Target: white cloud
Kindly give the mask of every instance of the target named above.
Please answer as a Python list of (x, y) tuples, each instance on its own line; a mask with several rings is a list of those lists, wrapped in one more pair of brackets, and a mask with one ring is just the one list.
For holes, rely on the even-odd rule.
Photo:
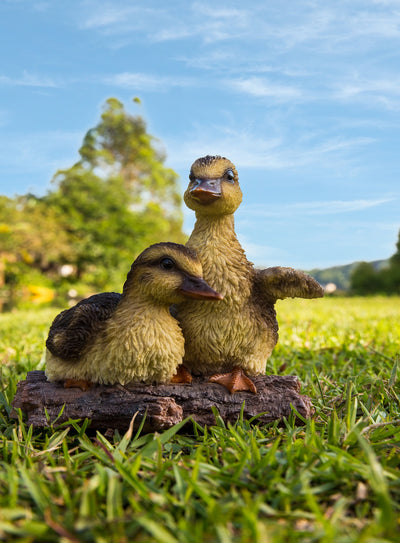
[[(188, 134), (183, 134), (180, 141), (160, 135), (165, 144), (167, 150), (168, 162), (175, 168), (182, 165), (186, 167), (198, 156), (218, 154), (234, 158), (235, 163), (238, 167), (261, 168), (268, 170), (278, 170), (320, 164), (325, 169), (331, 167), (337, 167), (340, 161), (347, 161), (349, 152), (373, 143), (374, 139), (366, 137), (349, 137), (335, 138), (319, 134), (310, 134), (303, 140), (290, 141), (289, 137), (265, 125), (262, 131), (245, 130), (242, 126), (238, 130), (234, 127), (209, 126), (205, 132), (203, 127), (196, 127)], [(266, 137), (265, 133), (271, 133), (270, 137)]]
[(204, 43), (210, 43), (225, 40), (248, 32), (248, 19), (246, 10), (231, 8), (218, 8), (214, 5), (201, 3), (173, 5), (169, 4), (165, 7), (160, 7), (158, 2), (149, 2), (146, 7), (138, 6), (128, 6), (118, 3), (98, 2), (87, 2), (84, 9), (85, 13), (80, 13), (79, 28), (97, 30), (108, 35), (124, 35), (132, 33), (132, 41), (138, 34), (146, 36), (149, 41), (155, 42), (179, 40), (196, 37)]
[(256, 12), (253, 22), (255, 29), (253, 35), (258, 37), (262, 35), (271, 38), (271, 45), (277, 48), (296, 49), (307, 47), (308, 53), (312, 52), (317, 55), (321, 52), (335, 54), (349, 50), (367, 50), (376, 45), (377, 40), (399, 39), (400, 35), (399, 12), (395, 4), (385, 6), (382, 11), (376, 6), (369, 5), (364, 2), (339, 2), (335, 7), (324, 4), (298, 1), (291, 4), (291, 9), (283, 19), (280, 14), (265, 10), (262, 15)]
[[(106, 78), (106, 82), (121, 87), (158, 92), (170, 87), (194, 85), (195, 77), (199, 85), (215, 86), (221, 91), (231, 90), (257, 100), (263, 99), (274, 104), (349, 101), (375, 105), (387, 110), (400, 110), (400, 84), (398, 76), (391, 78), (390, 71), (384, 76), (379, 74), (379, 63), (358, 63), (358, 58), (366, 52), (377, 51), (400, 38), (400, 4), (389, 0), (364, 2), (358, 0), (354, 2), (344, 1), (336, 5), (320, 4), (306, 0), (295, 0), (285, 14), (271, 3), (255, 2), (252, 8), (214, 4), (209, 1), (186, 3), (182, 1), (163, 6), (154, 0), (149, 0), (146, 7), (119, 1), (88, 0), (79, 13), (81, 29), (97, 31), (109, 36), (108, 46), (112, 48), (130, 46), (134, 41), (161, 42), (186, 41), (192, 45), (184, 50), (183, 56), (175, 56), (175, 60), (198, 70), (192, 79), (181, 77), (177, 79), (142, 73), (122, 73)], [(354, 70), (355, 64), (362, 75), (351, 78), (344, 76), (345, 71)], [(215, 80), (205, 79), (199, 70), (214, 71)]]
[(127, 6), (122, 3), (118, 3), (104, 2), (96, 0), (87, 2), (84, 8), (79, 14), (79, 27), (84, 30), (96, 30), (108, 36), (129, 36), (131, 40), (124, 42), (128, 44), (139, 36), (146, 36), (149, 41), (162, 41), (172, 39), (179, 39), (188, 35), (188, 28), (180, 19), (180, 12), (174, 17), (173, 11), (170, 6), (166, 9), (159, 6), (152, 8), (150, 4), (146, 6)]
[(180, 87), (193, 85), (195, 83), (191, 78), (170, 76), (168, 77), (142, 73), (123, 72), (118, 74), (107, 76), (102, 78), (102, 82), (108, 84), (124, 88), (135, 90), (163, 91), (178, 86)]
[(380, 77), (375, 74), (371, 74), (370, 77), (356, 75), (352, 79), (343, 81), (334, 92), (333, 97), (346, 101), (357, 101), (365, 103), (369, 105), (373, 103), (383, 106), (388, 109), (396, 110), (400, 109), (400, 79), (397, 75), (391, 78), (384, 78)]
[(197, 157), (209, 154), (213, 155), (217, 154), (230, 157), (235, 157), (236, 164), (242, 167), (246, 166), (251, 167), (278, 167), (277, 154), (277, 150), (282, 143), (280, 139), (272, 137), (270, 139), (262, 138), (258, 138), (244, 132), (235, 132), (229, 129), (221, 130), (219, 127), (209, 126), (205, 134), (204, 130), (200, 130), (201, 134), (196, 136), (195, 131), (190, 134), (184, 134), (182, 139), (178, 141), (162, 137), (167, 149), (168, 162), (175, 167), (179, 165), (187, 166)]
[(237, 91), (257, 97), (270, 98), (276, 99), (280, 101), (286, 101), (300, 98), (302, 93), (299, 89), (291, 86), (277, 84), (262, 78), (254, 76), (253, 77), (238, 79), (233, 79), (227, 82), (227, 87), (236, 89)]
[[(277, 84), (260, 77), (248, 77), (250, 78), (234, 79), (229, 80), (223, 79), (208, 79), (207, 86), (225, 90), (235, 91), (259, 98), (267, 98), (276, 102), (284, 102), (288, 101), (299, 100), (302, 96), (301, 90), (291, 86)], [(101, 82), (109, 85), (136, 90), (163, 91), (175, 87), (201, 87), (207, 84), (197, 77), (172, 76), (164, 76), (150, 73), (132, 72), (125, 72), (112, 75), (100, 77)]]
[[(91, 3), (87, 4), (92, 7), (92, 11), (84, 19), (80, 21), (80, 27), (84, 29), (103, 29), (113, 27), (116, 31), (121, 23), (125, 23), (127, 19), (135, 14), (139, 9), (135, 7), (125, 7), (117, 5), (113, 5), (105, 3), (98, 2), (95, 4)], [(121, 30), (125, 30), (125, 26), (121, 26)]]
[(400, 35), (400, 27), (398, 22), (399, 4), (389, 0), (379, 2), (345, 1), (337, 4), (312, 2), (305, 0), (294, 0), (285, 12), (273, 3), (255, 2), (247, 7), (234, 7), (228, 4), (220, 5), (209, 1), (192, 3), (180, 1), (161, 6), (159, 1), (149, 0), (145, 7), (117, 1), (113, 3), (102, 0), (84, 2), (79, 14), (80, 28), (97, 30), (110, 35), (123, 35), (135, 30), (152, 41), (164, 41), (198, 37), (202, 43), (211, 43), (231, 39), (239, 40), (244, 39), (248, 44), (256, 41), (264, 45), (268, 43), (272, 51), (293, 49), (305, 45), (312, 46), (314, 53), (322, 50), (335, 51), (338, 45), (342, 47), (354, 47), (355, 39), (366, 47), (370, 47), (370, 39), (397, 39)]
[(60, 82), (53, 79), (49, 77), (30, 73), (26, 71), (24, 71), (21, 77), (9, 77), (11, 76), (0, 75), (0, 85), (15, 86), (39, 87), (52, 88), (61, 86)]
[(318, 201), (300, 202), (285, 204), (280, 203), (279, 205), (275, 204), (270, 206), (263, 204), (253, 204), (243, 205), (241, 209), (241, 213), (244, 220), (248, 216), (260, 218), (290, 216), (313, 216), (320, 215), (349, 213), (361, 211), (374, 207), (380, 206), (386, 203), (394, 201), (394, 198), (383, 198), (379, 199), (362, 199), (345, 201), (341, 200), (325, 201)]
[(247, 10), (234, 8), (230, 7), (221, 7), (215, 4), (207, 4), (203, 2), (195, 2), (192, 6), (192, 10), (196, 12), (202, 16), (211, 19), (222, 19), (226, 21), (234, 21), (240, 19), (241, 21), (248, 16), (249, 12)]
[[(363, 10), (355, 14), (350, 20), (351, 29), (353, 37), (363, 36), (387, 39), (398, 38), (400, 37), (399, 11), (395, 10), (390, 13), (386, 10), (383, 14), (375, 11), (371, 11)], [(397, 6), (393, 5), (395, 7), (400, 8), (399, 3)]]

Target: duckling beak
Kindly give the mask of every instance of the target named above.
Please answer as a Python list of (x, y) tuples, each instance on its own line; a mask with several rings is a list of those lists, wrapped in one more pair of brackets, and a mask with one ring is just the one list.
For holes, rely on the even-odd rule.
[(212, 289), (202, 278), (191, 276), (185, 276), (184, 281), (178, 290), (186, 297), (195, 299), (210, 300), (222, 300), (223, 296), (219, 293)]
[(221, 191), (221, 179), (196, 179), (198, 184), (190, 191), (191, 196), (202, 204), (206, 205), (211, 203), (220, 198), (222, 194)]

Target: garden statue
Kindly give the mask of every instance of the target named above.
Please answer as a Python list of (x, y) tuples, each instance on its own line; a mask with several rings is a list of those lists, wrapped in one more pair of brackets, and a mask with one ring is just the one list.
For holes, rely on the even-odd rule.
[(204, 279), (224, 297), (220, 304), (194, 303), (187, 299), (177, 306), (176, 315), (181, 325), (185, 339), (184, 366), (194, 374), (212, 375), (210, 380), (224, 385), (231, 392), (246, 390), (256, 392), (256, 388), (249, 376), (265, 374), (267, 360), (278, 340), (278, 327), (274, 305), (277, 300), (289, 297), (313, 298), (323, 296), (323, 289), (312, 277), (300, 271), (285, 267), (273, 267), (257, 271), (247, 259), (234, 231), (234, 213), (241, 203), (242, 195), (235, 166), (228, 159), (218, 156), (206, 156), (195, 161), (191, 167), (189, 185), (184, 195), (185, 204), (196, 213), (196, 223), (186, 246), (196, 251), (202, 264)]
[[(169, 312), (170, 305), (188, 298), (204, 300), (221, 300), (222, 296), (209, 287), (202, 278), (202, 267), (195, 253), (184, 246), (172, 243), (160, 243), (151, 246), (141, 253), (133, 263), (124, 285), (122, 294), (112, 293), (102, 293), (90, 297), (58, 315), (51, 326), (46, 344), (46, 374), (49, 381), (65, 381), (65, 386), (79, 386), (85, 388), (92, 383), (111, 384), (124, 384), (134, 381), (149, 383), (169, 383), (176, 374), (184, 353), (184, 339), (178, 323)], [(173, 382), (179, 382), (179, 375)]]
[[(246, 419), (257, 417), (258, 425), (289, 417), (294, 408), (300, 415), (300, 422), (314, 413), (310, 398), (300, 394), (301, 384), (295, 375), (266, 375), (266, 363), (278, 339), (278, 326), (274, 307), (277, 300), (289, 297), (315, 298), (323, 295), (322, 287), (307, 274), (287, 267), (273, 267), (257, 271), (247, 259), (234, 231), (234, 214), (242, 199), (236, 168), (228, 159), (217, 156), (206, 156), (195, 161), (191, 168), (189, 185), (184, 196), (186, 204), (196, 212), (197, 221), (186, 247), (171, 243), (159, 243), (148, 248), (134, 261), (121, 294), (105, 293), (92, 296), (58, 315), (52, 324), (46, 344), (46, 375), (41, 371), (29, 372), (26, 380), (19, 382), (11, 416), (18, 417), (17, 407), (26, 412), (28, 424), (42, 427), (78, 418), (90, 418), (91, 428), (124, 430), (135, 427), (148, 431), (161, 431), (179, 423), (184, 426), (190, 418), (201, 425), (215, 424), (215, 409), (225, 422), (234, 422), (240, 416)], [(191, 387), (181, 387), (177, 383), (192, 383)], [(210, 381), (224, 386), (211, 386)]]

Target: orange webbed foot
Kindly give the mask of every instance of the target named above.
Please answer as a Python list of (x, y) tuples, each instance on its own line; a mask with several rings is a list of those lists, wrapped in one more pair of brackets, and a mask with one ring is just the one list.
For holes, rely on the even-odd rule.
[(191, 384), (192, 380), (192, 376), (187, 368), (182, 364), (177, 368), (177, 373), (172, 377), (171, 382), (173, 384)]
[(86, 380), (82, 379), (67, 379), (64, 383), (64, 388), (79, 388), (84, 391), (88, 390), (92, 385), (92, 383)]
[(209, 380), (211, 382), (217, 383), (225, 387), (230, 393), (234, 393), (240, 391), (248, 391), (256, 394), (257, 392), (256, 386), (252, 380), (248, 378), (242, 369), (236, 366), (231, 372), (226, 373), (216, 374), (210, 377)]

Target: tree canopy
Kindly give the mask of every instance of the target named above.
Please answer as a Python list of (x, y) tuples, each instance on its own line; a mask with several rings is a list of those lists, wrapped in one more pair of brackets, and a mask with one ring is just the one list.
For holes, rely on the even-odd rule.
[[(81, 284), (90, 290), (119, 289), (134, 258), (149, 244), (161, 241), (183, 242), (181, 200), (177, 173), (164, 165), (165, 157), (157, 140), (147, 132), (146, 123), (140, 115), (130, 115), (118, 99), (110, 98), (105, 102), (99, 123), (88, 131), (79, 150), (80, 160), (69, 168), (57, 171), (52, 180), (52, 187), (44, 197), (38, 197), (30, 194), (14, 198), (0, 197), (0, 288), (5, 292), (10, 285), (28, 286), (32, 280), (58, 288)], [(59, 271), (66, 264), (71, 272), (65, 277)]]
[(396, 244), (396, 251), (389, 260), (389, 265), (383, 269), (377, 270), (369, 263), (363, 262), (359, 263), (354, 269), (351, 276), (351, 291), (355, 294), (363, 295), (380, 293), (385, 294), (400, 294), (400, 232), (399, 230), (398, 240)]

